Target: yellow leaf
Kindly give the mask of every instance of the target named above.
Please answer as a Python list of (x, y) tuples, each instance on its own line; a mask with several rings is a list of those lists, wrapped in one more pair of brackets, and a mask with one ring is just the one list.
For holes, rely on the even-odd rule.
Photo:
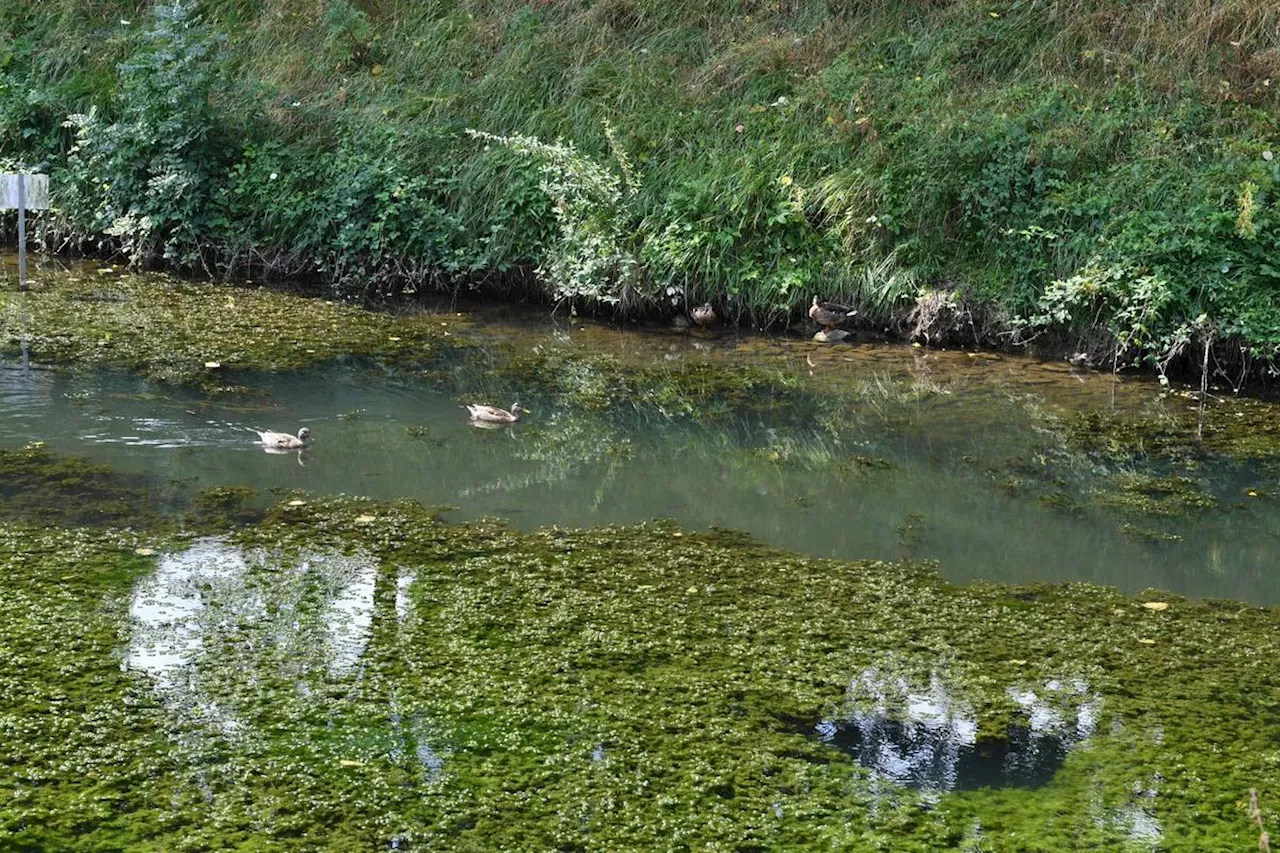
[(374, 522), (376, 520), (375, 516), (369, 515), (359, 515), (355, 520), (356, 523), (361, 524), (366, 524)]
[(140, 547), (136, 549), (134, 553), (140, 556), (151, 556), (157, 552), (153, 549), (145, 547)]
[(1156, 641), (1153, 639), (1146, 638), (1142, 638), (1137, 641), (1141, 644), (1148, 645), (1154, 645)]
[(306, 502), (302, 500), (293, 500), (288, 502), (287, 506), (293, 506), (293, 507), (305, 505)]
[(1150, 601), (1143, 603), (1142, 607), (1152, 611), (1163, 611), (1168, 609), (1169, 605), (1167, 602)]
[(364, 766), (362, 762), (355, 760), (347, 759), (343, 759), (339, 761), (340, 766), (349, 767), (357, 767)]
[(208, 361), (204, 363), (204, 367), (211, 369), (216, 369), (221, 367), (220, 363), (216, 361)]

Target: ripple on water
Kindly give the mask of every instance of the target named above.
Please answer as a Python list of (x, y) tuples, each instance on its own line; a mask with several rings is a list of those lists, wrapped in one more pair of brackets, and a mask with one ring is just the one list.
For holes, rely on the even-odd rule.
[(79, 434), (79, 440), (93, 444), (166, 449), (208, 447), (252, 447), (255, 439), (245, 427), (231, 422), (212, 420), (196, 421), (167, 418), (101, 414), (93, 418), (95, 426), (91, 431)]

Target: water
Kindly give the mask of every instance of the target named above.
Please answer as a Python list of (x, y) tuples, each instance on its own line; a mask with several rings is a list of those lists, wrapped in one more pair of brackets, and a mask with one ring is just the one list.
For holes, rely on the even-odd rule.
[[(244, 485), (270, 493), (296, 489), (453, 505), (452, 518), (502, 517), (524, 530), (543, 525), (586, 526), (670, 517), (691, 528), (718, 526), (742, 530), (770, 544), (826, 558), (935, 559), (946, 576), (957, 581), (1090, 581), (1134, 591), (1152, 587), (1198, 596), (1280, 603), (1280, 579), (1271, 569), (1280, 512), (1266, 494), (1270, 472), (1212, 457), (1197, 462), (1196, 474), (1219, 503), (1181, 518), (1134, 519), (1093, 505), (1116, 473), (1134, 468), (1065, 450), (1060, 425), (1082, 410), (1134, 414), (1186, 409), (1182, 397), (1162, 398), (1155, 382), (1085, 373), (1020, 357), (925, 351), (887, 342), (826, 346), (803, 340), (614, 328), (504, 309), (477, 310), (470, 342), (426, 369), (399, 371), (354, 362), (296, 374), (244, 373), (227, 377), (245, 392), (214, 397), (117, 373), (25, 369), (13, 362), (0, 368), (0, 447), (44, 440), (53, 449), (195, 486)], [(614, 399), (602, 410), (583, 403), (595, 378), (590, 359), (604, 357), (621, 370), (644, 369), (651, 382), (679, 379), (706, 367), (766, 371), (817, 401), (813, 412), (756, 411), (741, 400), (718, 401), (716, 411), (663, 411), (666, 404)], [(479, 401), (508, 407), (518, 395), (534, 412), (515, 427), (487, 430), (470, 426), (460, 404)], [(566, 376), (554, 388), (512, 380), (502, 366), (528, 355), (559, 359)], [(265, 454), (251, 429), (292, 431), (309, 425), (315, 445), (306, 453)], [(1047, 491), (1070, 493), (1076, 503), (1065, 510), (1037, 499)], [(1153, 542), (1143, 532), (1160, 525), (1181, 539)], [(1029, 475), (1041, 490), (1019, 488)]]
[(875, 778), (934, 792), (992, 787), (1036, 787), (1048, 783), (1067, 757), (1068, 750), (1087, 741), (1094, 733), (1102, 703), (1083, 680), (1068, 684), (1053, 679), (1033, 689), (1010, 687), (1007, 693), (1020, 710), (1002, 738), (978, 739), (979, 722), (975, 712), (953, 696), (942, 675), (932, 671), (927, 684), (912, 685), (904, 678), (870, 666), (853, 681), (844, 713), (817, 723), (813, 732), (820, 740), (846, 750)]
[[(6, 605), (0, 609), (0, 678), (18, 699), (0, 710), (16, 748), (0, 766), (21, 838), (108, 837), (225, 850), (269, 832), (302, 844), (361, 837), (388, 849), (655, 849), (675, 846), (792, 849), (821, 842), (842, 849), (953, 843), (1000, 850), (1034, 836), (1053, 849), (1149, 850), (1180, 838), (1237, 838), (1240, 792), (1267, 780), (1277, 725), (1255, 699), (1276, 683), (1273, 613), (1251, 608), (1125, 601), (1079, 589), (942, 588), (909, 567), (850, 568), (726, 548), (726, 537), (691, 535), (663, 524), (625, 532), (490, 537), (485, 531), (442, 530), (403, 508), (309, 504), (291, 523), (184, 540), (103, 528), (0, 529)], [(0, 363), (0, 449), (37, 442), (120, 469), (163, 510), (210, 486), (251, 486), (260, 502), (341, 493), (453, 506), (447, 518), (501, 517), (522, 530), (674, 518), (687, 530), (727, 527), (792, 551), (832, 558), (931, 559), (953, 581), (1082, 581), (1269, 603), (1278, 602), (1276, 468), (1195, 446), (1115, 455), (1072, 437), (1084, 414), (1165, 425), (1162, 441), (1194, 434), (1193, 401), (1178, 390), (1017, 357), (927, 350), (870, 340), (826, 347), (807, 340), (567, 321), (513, 308), (446, 306), (462, 314), (448, 347), (410, 367), (349, 360), (302, 372), (223, 372), (231, 393), (157, 384), (126, 373)], [(476, 429), (461, 405), (519, 401), (533, 412), (515, 427)], [(251, 430), (306, 427), (316, 440), (305, 453), (264, 453)], [(1275, 410), (1220, 401), (1213, 413), (1254, 419), (1261, 436)], [(404, 549), (378, 551), (375, 523), (392, 527)]]

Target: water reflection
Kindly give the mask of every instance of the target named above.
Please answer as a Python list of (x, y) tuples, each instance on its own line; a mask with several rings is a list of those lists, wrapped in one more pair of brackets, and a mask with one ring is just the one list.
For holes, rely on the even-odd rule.
[[(359, 662), (368, 643), (373, 616), (373, 601), (377, 568), (370, 559), (327, 556), (313, 558), (312, 562), (317, 564), (327, 576), (346, 578), (320, 619), (325, 628), (329, 660), (328, 667), (331, 676), (340, 677), (350, 674)], [(304, 572), (309, 567), (304, 564)]]
[(821, 740), (848, 752), (877, 779), (932, 792), (991, 787), (1034, 787), (1047, 783), (1064, 761), (1070, 749), (1093, 735), (1102, 701), (1080, 680), (1066, 685), (1053, 680), (1034, 690), (1021, 687), (1009, 688), (1009, 695), (1021, 709), (1001, 739), (978, 739), (979, 723), (975, 710), (953, 696), (941, 674), (932, 671), (926, 685), (914, 684), (905, 677), (870, 666), (851, 683), (844, 713), (820, 722), (813, 731)]
[[(268, 749), (271, 741), (285, 736), (296, 741), (288, 750), (317, 749), (315, 739), (328, 737), (302, 723), (280, 731), (270, 722), (281, 717), (325, 720), (327, 729), (342, 729), (349, 717), (358, 717), (361, 733), (343, 760), (368, 760), (383, 757), (415, 763), (427, 783), (441, 778), (445, 759), (430, 721), (413, 704), (391, 696), (380, 736), (369, 737), (369, 711), (357, 713), (352, 692), (331, 689), (337, 684), (358, 685), (365, 672), (379, 617), (375, 603), (381, 566), (369, 556), (329, 553), (278, 554), (261, 549), (246, 550), (216, 536), (194, 541), (187, 549), (159, 555), (154, 573), (137, 583), (129, 606), (130, 632), (121, 668), (144, 674), (165, 710), (168, 731), (189, 758), (195, 783), (208, 799), (220, 783), (202, 766), (226, 739), (236, 740), (239, 752)], [(413, 572), (396, 569), (393, 611), (381, 615), (391, 630), (412, 617)]]
[(159, 688), (175, 688), (203, 648), (207, 618), (204, 612), (207, 599), (234, 606), (241, 613), (255, 618), (261, 614), (261, 603), (255, 596), (238, 594), (243, 589), (243, 577), (248, 568), (244, 554), (237, 548), (227, 546), (220, 538), (208, 538), (194, 543), (185, 551), (165, 554), (159, 558), (155, 573), (138, 584), (128, 612), (134, 625), (124, 663), (125, 668), (143, 671), (152, 677)]

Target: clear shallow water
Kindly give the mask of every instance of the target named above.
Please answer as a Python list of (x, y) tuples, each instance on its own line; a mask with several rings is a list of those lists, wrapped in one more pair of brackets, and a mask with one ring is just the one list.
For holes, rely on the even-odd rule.
[[(1031, 470), (1086, 501), (1119, 470), (1065, 448), (1059, 420), (1089, 410), (1129, 413), (1186, 409), (1184, 398), (1159, 399), (1156, 383), (1072, 372), (1066, 366), (984, 354), (924, 351), (891, 344), (819, 345), (809, 341), (613, 329), (498, 311), (478, 313), (474, 347), (425, 370), (396, 372), (354, 363), (300, 374), (236, 374), (227, 378), (247, 391), (217, 398), (114, 373), (66, 373), (7, 364), (0, 371), (0, 445), (12, 447), (37, 439), (57, 450), (200, 487), (219, 484), (412, 499), (457, 507), (451, 517), (502, 516), (524, 530), (543, 525), (586, 526), (669, 516), (694, 529), (714, 525), (744, 530), (767, 543), (828, 558), (936, 558), (944, 575), (958, 581), (1092, 581), (1134, 591), (1153, 586), (1191, 595), (1280, 602), (1280, 577), (1272, 567), (1280, 509), (1265, 496), (1268, 472), (1209, 458), (1197, 472), (1219, 505), (1176, 521), (1180, 542), (1151, 542), (1122, 529), (1127, 519), (1094, 507), (1062, 511), (1008, 486)], [(578, 403), (576, 394), (598, 378), (586, 358), (598, 357), (676, 379), (704, 366), (773, 371), (823, 403), (811, 415), (741, 410), (731, 400), (711, 414), (614, 403), (601, 411)], [(487, 430), (470, 426), (459, 404), (469, 401), (509, 405), (516, 392), (499, 367), (522, 354), (564, 357), (566, 376), (557, 389), (519, 388), (533, 414), (516, 427)], [(250, 427), (294, 431), (305, 423), (316, 438), (306, 454), (268, 455), (255, 445)], [(1263, 498), (1241, 499), (1251, 489), (1263, 489)]]

